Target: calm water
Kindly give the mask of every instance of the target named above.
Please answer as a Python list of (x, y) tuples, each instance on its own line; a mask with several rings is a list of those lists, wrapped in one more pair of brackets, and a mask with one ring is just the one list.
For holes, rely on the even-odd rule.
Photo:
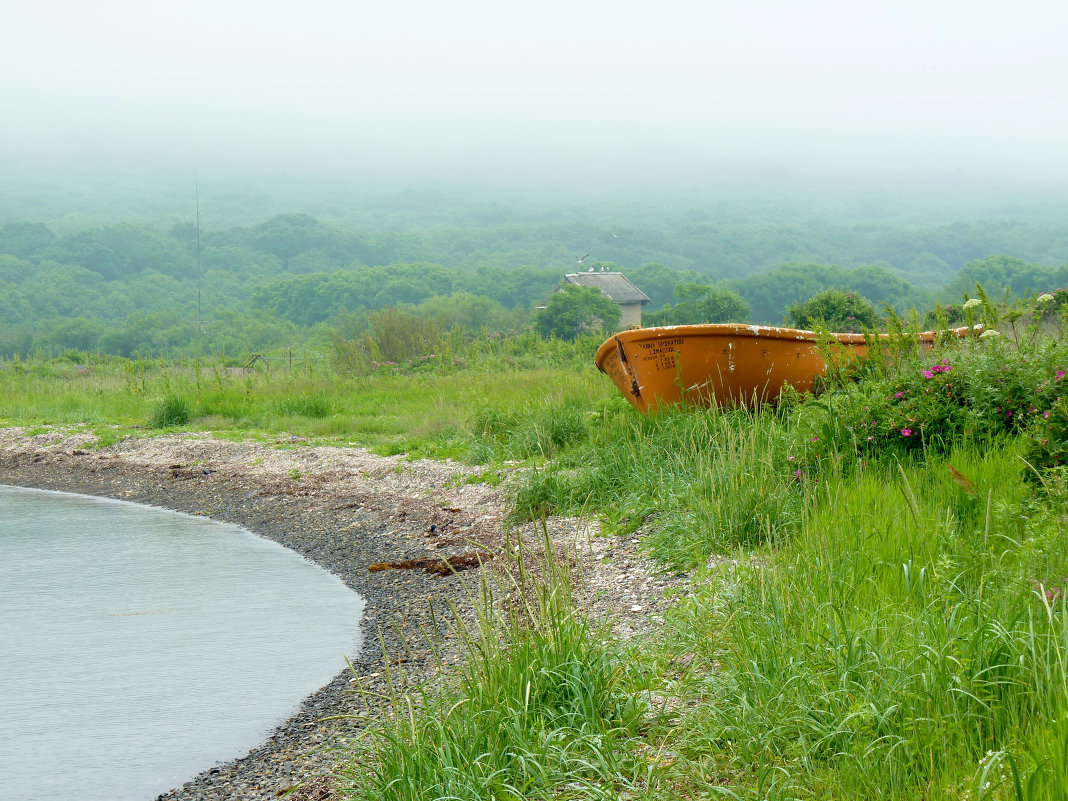
[(345, 668), (344, 655), (356, 655), (362, 600), (335, 577), (294, 553), (234, 526), (138, 505), (74, 495), (0, 486), (0, 796), (4, 801), (145, 800), (188, 780), (200, 771), (247, 752), (299, 707), (300, 701)]

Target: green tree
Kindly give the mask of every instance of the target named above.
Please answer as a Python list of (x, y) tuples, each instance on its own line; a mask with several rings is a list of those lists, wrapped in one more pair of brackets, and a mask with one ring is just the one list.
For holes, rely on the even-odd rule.
[(580, 334), (601, 331), (613, 330), (618, 326), (621, 315), (621, 308), (595, 287), (584, 287), (568, 284), (550, 297), (545, 307), (537, 310), (533, 317), (534, 329), (545, 338), (555, 336), (562, 339), (575, 340)]
[(37, 223), (8, 223), (0, 228), (0, 254), (9, 254), (23, 258), (28, 258), (43, 248), (53, 243), (56, 238), (55, 234), (43, 224)]
[(647, 314), (644, 319), (648, 325), (675, 325), (748, 321), (750, 305), (734, 291), (707, 284), (685, 283), (677, 285), (674, 294), (682, 300), (673, 306), (668, 304), (658, 312)]
[(836, 332), (859, 332), (864, 329), (874, 329), (877, 319), (874, 310), (869, 302), (862, 296), (853, 292), (845, 292), (835, 289), (829, 289), (811, 298), (807, 301), (790, 307), (788, 313), (794, 326), (805, 329), (824, 327)]
[(1002, 254), (988, 257), (967, 263), (959, 272), (954, 280), (947, 284), (945, 289), (947, 299), (951, 298), (955, 301), (964, 296), (971, 296), (977, 283), (982, 285), (991, 297), (1000, 297), (1007, 291), (1018, 297), (1024, 297), (1030, 292), (1038, 293), (1064, 285), (1068, 276), (1068, 265), (1057, 268), (1029, 262)]
[(468, 292), (458, 292), (448, 296), (435, 296), (422, 301), (415, 309), (417, 316), (436, 320), (443, 329), (459, 328), (471, 334), (483, 329), (497, 331), (521, 328), (524, 321), (522, 310), (518, 306), (513, 313), (509, 311), (496, 301), (490, 298), (478, 296)]
[(708, 278), (693, 270), (677, 270), (655, 262), (648, 262), (637, 267), (625, 268), (626, 276), (650, 298), (649, 310), (658, 310), (676, 298), (676, 288), (691, 283), (707, 282)]

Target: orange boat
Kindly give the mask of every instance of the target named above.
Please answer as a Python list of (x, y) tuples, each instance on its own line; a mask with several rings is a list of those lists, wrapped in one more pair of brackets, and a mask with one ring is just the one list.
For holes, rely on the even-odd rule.
[[(663, 405), (686, 403), (699, 406), (755, 405), (776, 399), (787, 384), (800, 392), (811, 392), (816, 377), (826, 373), (828, 351), (833, 359), (850, 360), (867, 354), (867, 343), (862, 333), (835, 333), (829, 349), (821, 350), (817, 332), (786, 328), (739, 324), (703, 324), (630, 329), (614, 335), (599, 347), (595, 358), (598, 369), (607, 374), (628, 400), (638, 411), (649, 412)], [(924, 332), (918, 335), (921, 341), (933, 344), (938, 332)], [(958, 336), (964, 336), (971, 330), (966, 327), (952, 330)]]

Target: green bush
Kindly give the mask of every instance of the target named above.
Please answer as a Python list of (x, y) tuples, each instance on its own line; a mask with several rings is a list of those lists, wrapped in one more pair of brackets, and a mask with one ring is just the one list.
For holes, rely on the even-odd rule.
[(555, 337), (572, 341), (584, 334), (616, 330), (621, 317), (621, 309), (598, 288), (579, 286), (569, 284), (551, 296), (545, 307), (535, 313), (532, 320), (535, 330), (545, 338)]
[(272, 415), (302, 417), (318, 419), (325, 418), (334, 412), (333, 404), (325, 394), (321, 392), (308, 395), (299, 395), (277, 399), (269, 404), (268, 409)]
[(1035, 416), (1027, 434), (1023, 458), (1035, 469), (1024, 474), (1026, 478), (1038, 479), (1034, 471), (1043, 474), (1051, 469), (1068, 465), (1068, 402), (1062, 397), (1058, 397), (1051, 408)]
[(476, 441), (488, 455), (492, 454), (498, 459), (525, 459), (537, 456), (546, 458), (558, 456), (565, 449), (586, 443), (590, 436), (590, 409), (586, 404), (572, 402), (559, 405), (540, 403), (511, 411), (503, 411), (486, 406), (476, 411), (468, 425)]
[(682, 299), (673, 306), (669, 303), (658, 311), (645, 314), (645, 324), (649, 326), (737, 322), (744, 322), (749, 319), (750, 306), (741, 296), (732, 290), (712, 285), (695, 283), (681, 283), (675, 287), (675, 295)]
[(792, 324), (798, 328), (807, 329), (825, 328), (837, 332), (859, 332), (876, 328), (877, 319), (871, 304), (859, 294), (835, 289), (828, 289), (805, 302), (790, 307), (788, 311)]
[(164, 428), (185, 425), (192, 417), (191, 409), (185, 399), (175, 393), (163, 398), (157, 403), (149, 420), (148, 425), (152, 428)]

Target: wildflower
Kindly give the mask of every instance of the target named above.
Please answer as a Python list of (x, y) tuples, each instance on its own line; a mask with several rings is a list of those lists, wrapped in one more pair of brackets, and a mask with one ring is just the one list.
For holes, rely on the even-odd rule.
[(930, 379), (934, 377), (934, 373), (930, 370), (921, 370), (922, 375), (926, 378)]
[(874, 436), (872, 435), (870, 435), (867, 437), (867, 441), (871, 442), (870, 441), (874, 440)]
[(1055, 380), (1059, 381), (1060, 380), (1065, 376), (1066, 372), (1063, 370), (1057, 370), (1055, 376)]
[(1035, 300), (1039, 303), (1043, 303), (1043, 304), (1052, 302), (1054, 300), (1054, 296), (1049, 293), (1043, 293)]
[(1050, 413), (1048, 410), (1043, 413), (1043, 415), (1044, 419), (1048, 419), (1050, 414)]
[(895, 399), (899, 399), (903, 397), (903, 392), (899, 391), (900, 392), (895, 393), (894, 397)]
[(969, 309), (977, 307), (981, 305), (981, 300), (977, 298), (971, 298), (963, 304), (962, 308)]
[(979, 335), (979, 339), (988, 339), (1000, 337), (1001, 333), (995, 329), (988, 329), (984, 331)]
[(795, 481), (800, 481), (802, 477), (803, 474), (801, 468), (797, 469), (794, 475)]
[(817, 442), (819, 438), (817, 436), (813, 436), (811, 439), (811, 440), (813, 443)]
[(792, 456), (788, 456), (787, 459), (788, 461), (792, 461), (794, 460), (794, 456), (790, 455)]
[(912, 430), (907, 428), (903, 428), (900, 433), (903, 437), (907, 437), (911, 435), (913, 432)]

